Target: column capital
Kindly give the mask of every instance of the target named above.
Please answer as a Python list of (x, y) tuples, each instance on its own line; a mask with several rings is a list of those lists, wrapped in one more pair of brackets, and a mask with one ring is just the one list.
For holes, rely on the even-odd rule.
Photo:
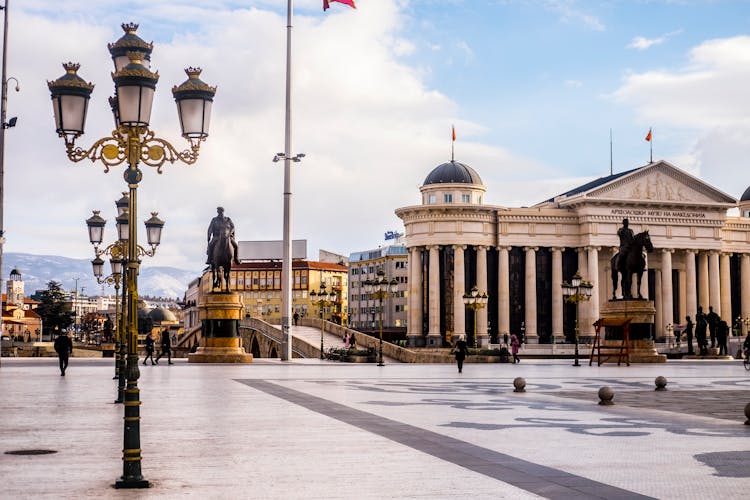
[(554, 252), (558, 252), (562, 253), (564, 251), (565, 247), (551, 246), (553, 247), (549, 247), (551, 252), (556, 253)]
[(686, 254), (690, 254), (695, 255), (699, 253), (699, 251), (695, 249), (683, 249), (683, 250)]
[(426, 248), (431, 251), (433, 250), (437, 250), (439, 251), (441, 247), (441, 245), (436, 245), (432, 244), (434, 245), (427, 245)]
[(537, 246), (524, 246), (523, 249), (525, 252), (534, 251), (534, 252), (538, 251), (539, 247)]
[(489, 249), (489, 246), (487, 245), (474, 245), (475, 249), (479, 250), (483, 250), (485, 251)]
[(594, 250), (595, 251), (600, 251), (602, 247), (600, 246), (593, 245), (589, 245), (584, 247), (585, 250), (588, 251)]
[(669, 253), (671, 254), (675, 252), (675, 249), (671, 248), (663, 248), (661, 249), (662, 253)]
[[(508, 245), (500, 245), (495, 247), (495, 249), (498, 251), (507, 251), (509, 252), (512, 248), (512, 246)], [(749, 253), (748, 255), (750, 255)]]
[(452, 245), (452, 247), (454, 250), (458, 249), (465, 250), (467, 249), (467, 245)]

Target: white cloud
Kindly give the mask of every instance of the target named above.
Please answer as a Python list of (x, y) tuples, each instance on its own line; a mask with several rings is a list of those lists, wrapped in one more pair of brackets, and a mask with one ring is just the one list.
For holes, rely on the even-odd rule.
[[(745, 158), (750, 158), (750, 120), (746, 110), (750, 108), (750, 97), (747, 92), (747, 85), (750, 79), (750, 36), (739, 36), (731, 38), (708, 40), (689, 51), (687, 63), (683, 67), (627, 75), (623, 84), (613, 95), (615, 100), (633, 108), (640, 122), (671, 135), (679, 135), (680, 131), (690, 131), (691, 144), (684, 144), (689, 153), (681, 155), (680, 161), (688, 168), (711, 173), (711, 177), (718, 187), (737, 197), (745, 188), (736, 186), (737, 172), (747, 170)], [(659, 138), (658, 133), (655, 138), (656, 149)]]
[(579, 7), (577, 0), (541, 0), (542, 5), (549, 10), (554, 12), (560, 15), (561, 21), (568, 23), (581, 23), (590, 29), (597, 31), (605, 31), (606, 27), (602, 21), (596, 16)]
[(673, 36), (680, 33), (682, 30), (677, 30), (655, 38), (648, 38), (641, 36), (635, 36), (627, 46), (629, 48), (643, 51), (648, 49), (653, 46), (663, 44)]
[[(317, 258), (318, 247), (342, 253), (376, 247), (384, 230), (402, 227), (393, 212), (398, 207), (419, 202), (418, 187), (433, 167), (449, 158), (449, 124), (456, 122), (465, 138), (481, 130), (479, 126), (456, 119), (457, 107), (449, 98), (423, 83), (429, 69), (416, 69), (398, 58), (413, 51), (413, 44), (402, 32), (402, 3), (395, 0), (364, 1), (356, 9), (332, 9), (325, 15), (305, 16), (320, 7), (317, 2), (300, 2), (294, 25), (294, 153), (306, 152), (305, 161), (293, 165), (293, 238), (307, 238), (309, 258)], [(175, 106), (169, 88), (185, 79), (183, 68), (194, 64), (203, 67), (203, 81), (218, 86), (210, 135), (195, 165), (166, 165), (161, 176), (147, 166), (137, 196), (140, 221), (154, 209), (167, 222), (156, 258), (144, 260), (144, 265), (170, 265), (199, 270), (204, 260), (206, 226), (220, 204), (236, 223), (238, 240), (282, 239), (283, 164), (270, 161), (284, 146), (285, 13), (279, 1), (262, 2), (276, 10), (243, 7), (244, 2), (163, 1), (141, 10), (146, 0), (134, 0), (134, 11), (150, 13), (140, 23), (139, 36), (155, 42), (152, 64), (161, 73), (151, 128), (181, 149), (186, 145), (179, 135)], [(19, 126), (7, 131), (5, 173), (7, 251), (84, 257), (91, 254), (84, 221), (97, 208), (108, 221), (108, 237), (113, 238), (114, 202), (126, 188), (120, 166), (108, 174), (87, 160), (74, 165), (66, 157), (63, 143), (55, 134), (46, 82), (62, 75), (61, 61), (75, 60), (82, 64), (80, 75), (97, 84), (90, 104), (86, 134), (76, 143), (85, 148), (110, 132), (112, 126), (106, 98), (113, 93), (106, 44), (122, 36), (119, 24), (131, 15), (116, 10), (118, 2), (67, 1), (64, 18), (56, 1), (37, 0), (15, 7), (10, 33), (9, 74), (21, 80), (22, 92), (8, 96), (8, 116), (19, 115)], [(467, 161), (525, 164), (507, 152), (466, 143)]]

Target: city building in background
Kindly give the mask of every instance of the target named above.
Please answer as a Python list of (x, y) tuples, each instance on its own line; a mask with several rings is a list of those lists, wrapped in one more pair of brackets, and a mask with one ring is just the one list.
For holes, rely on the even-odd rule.
[(375, 281), (377, 271), (383, 271), (385, 279), (389, 281), (395, 279), (398, 283), (397, 291), (383, 300), (382, 316), (384, 336), (387, 340), (400, 340), (405, 338), (408, 316), (406, 308), (408, 284), (408, 254), (406, 245), (399, 240), (399, 235), (395, 233), (395, 238), (386, 240), (391, 243), (376, 249), (352, 253), (349, 257), (349, 321), (352, 328), (362, 331), (374, 332), (379, 329), (379, 300), (374, 293), (367, 293), (364, 284), (367, 280)]
[(38, 302), (25, 297), (24, 283), (20, 271), (14, 268), (11, 272), (6, 285), (6, 293), (2, 293), (2, 337), (26, 342), (41, 340), (42, 322), (41, 318), (34, 310)]
[[(244, 304), (246, 316), (257, 317), (273, 324), (281, 324), (281, 298), (282, 248), (281, 241), (239, 241), (238, 245), (241, 264), (232, 266), (229, 286), (230, 290), (239, 292)], [(319, 316), (318, 306), (310, 296), (311, 291), (318, 293), (324, 284), (328, 293), (332, 291), (338, 296), (335, 305), (325, 310), (324, 319), (340, 324), (346, 324), (348, 311), (348, 279), (346, 266), (337, 262), (323, 262), (306, 260), (306, 240), (295, 240), (293, 244), (292, 277), (292, 312), (300, 317)], [(192, 324), (184, 326), (186, 331), (199, 325), (192, 325), (194, 308), (201, 303), (201, 297), (211, 291), (211, 270), (205, 269), (198, 283), (192, 282), (185, 296), (186, 314)]]
[[(647, 266), (640, 292), (655, 303), (656, 312), (652, 338), (661, 339), (688, 315), (694, 318), (698, 306), (711, 307), (731, 325), (750, 316), (750, 291), (740, 285), (750, 283), (750, 188), (739, 201), (663, 160), (594, 180), (530, 207), (513, 208), (483, 204), (486, 189), (475, 169), (453, 160), (433, 168), (421, 186), (422, 204), (397, 209), (395, 214), (403, 220), (409, 257), (408, 336), (410, 346), (443, 346), (453, 334), (463, 334), (475, 328), (480, 346), (512, 333), (524, 333), (528, 343), (546, 343), (572, 336), (575, 326), (575, 305), (564, 303), (560, 286), (577, 272), (594, 287), (590, 301), (579, 306), (581, 335), (592, 336), (601, 305), (615, 296), (610, 260), (619, 248), (618, 230), (626, 217), (634, 233), (648, 231), (655, 250), (647, 255)], [(486, 307), (468, 315), (462, 297), (474, 286), (489, 299)], [(740, 215), (729, 215), (737, 207)]]

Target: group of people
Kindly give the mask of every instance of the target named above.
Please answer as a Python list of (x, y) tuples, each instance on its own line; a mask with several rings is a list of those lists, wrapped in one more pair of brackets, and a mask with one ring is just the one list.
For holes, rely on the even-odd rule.
[(148, 333), (145, 340), (145, 345), (146, 355), (142, 364), (146, 365), (148, 360), (150, 360), (152, 365), (158, 364), (159, 359), (166, 355), (168, 358), (168, 364), (174, 364), (171, 360), (171, 341), (168, 329), (162, 330), (160, 342), (161, 346), (161, 351), (154, 361), (153, 355), (155, 350), (155, 340), (151, 332)]
[[(719, 355), (728, 355), (728, 350), (727, 343), (730, 331), (728, 323), (724, 320), (723, 321), (710, 305), (708, 314), (704, 313), (702, 306), (698, 306), (696, 315), (695, 328), (695, 336), (699, 355), (704, 356), (708, 354), (709, 342), (710, 339), (710, 348), (719, 348)], [(695, 354), (693, 347), (693, 329), (694, 325), (690, 317), (686, 315), (686, 325), (684, 330), (688, 347), (687, 355), (691, 355)]]
[[(453, 352), (457, 363), (459, 373), (462, 373), (463, 365), (468, 353), (468, 347), (465, 335), (458, 335), (457, 340), (453, 348)], [(514, 332), (510, 337), (510, 346), (513, 357), (513, 363), (521, 363), (518, 354), (521, 343), (519, 338)], [(506, 339), (506, 344), (509, 342)]]

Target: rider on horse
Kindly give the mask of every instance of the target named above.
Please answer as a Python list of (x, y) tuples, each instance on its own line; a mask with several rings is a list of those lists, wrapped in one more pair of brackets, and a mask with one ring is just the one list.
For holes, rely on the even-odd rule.
[(240, 264), (238, 257), (238, 245), (235, 239), (235, 228), (233, 223), (230, 218), (223, 215), (224, 211), (224, 207), (217, 207), (217, 216), (212, 219), (208, 228), (207, 235), (208, 240), (207, 257), (207, 264), (211, 264), (212, 252), (215, 245), (219, 238), (222, 238), (224, 234), (229, 234), (230, 243), (233, 249), (233, 263)]
[(617, 232), (620, 242), (618, 257), (618, 269), (620, 262), (626, 262), (627, 255), (631, 252), (634, 241), (634, 233), (629, 227), (629, 220), (625, 217), (622, 222), (623, 226), (619, 228)]

